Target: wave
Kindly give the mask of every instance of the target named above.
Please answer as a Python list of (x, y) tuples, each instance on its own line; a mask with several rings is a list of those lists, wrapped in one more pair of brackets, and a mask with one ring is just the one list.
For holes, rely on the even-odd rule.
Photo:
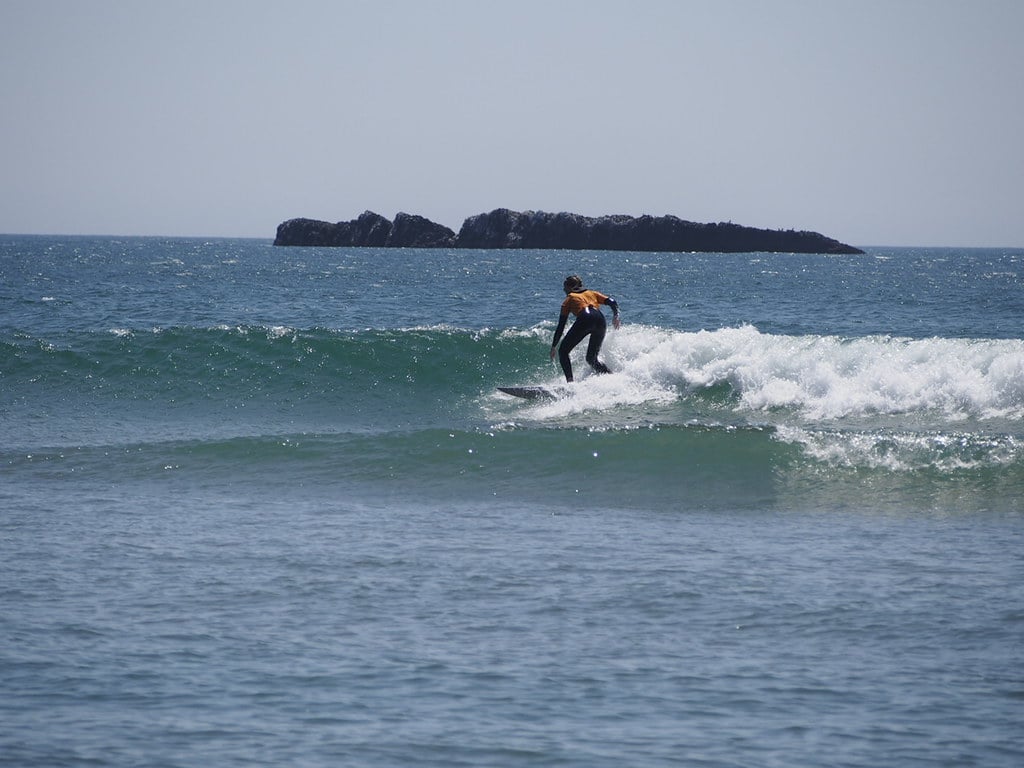
[(0, 338), (0, 410), (23, 446), (100, 444), (118, 440), (232, 439), (253, 436), (304, 434), (402, 435), (429, 429), (621, 432), (657, 428), (767, 429), (773, 443), (795, 447), (805, 459), (828, 465), (953, 472), (975, 466), (1003, 466), (1021, 461), (1021, 419), (1024, 415), (1024, 341), (1015, 339), (913, 339), (884, 336), (853, 337), (766, 334), (751, 326), (692, 332), (631, 324), (609, 335), (602, 355), (616, 373), (608, 376), (589, 375), (581, 358), (576, 361), (579, 381), (559, 400), (530, 403), (496, 393), (499, 384), (559, 384), (562, 374), (547, 358), (550, 323), (529, 328), (469, 330), (445, 326), (350, 331), (261, 325), (139, 329), (112, 328), (102, 333), (69, 333), (46, 339), (15, 331)]
[[(579, 428), (537, 429), (511, 425), (498, 429), (459, 430), (427, 429), (388, 433), (258, 435), (218, 439), (193, 439), (96, 446), (22, 454), (0, 448), (0, 462), (27, 487), (68, 488), (84, 498), (105, 498), (113, 482), (124, 492), (158, 493), (167, 498), (220, 493), (235, 499), (240, 490), (265, 498), (285, 498), (291, 503), (307, 498), (387, 508), (394, 504), (423, 503), (513, 510), (522, 506), (653, 509), (759, 509), (808, 510), (850, 507), (883, 511), (888, 508), (1017, 510), (1024, 481), (1019, 442), (981, 441), (970, 437), (920, 439), (911, 447), (923, 456), (914, 472), (893, 471), (891, 463), (862, 461), (857, 451), (872, 451), (862, 442), (840, 462), (808, 456), (800, 442), (782, 439), (775, 428), (690, 425), (609, 430)], [(901, 440), (914, 441), (910, 435), (896, 436), (886, 453), (891, 461), (898, 457)], [(826, 448), (842, 453), (843, 438)], [(943, 444), (936, 455), (930, 442)], [(943, 456), (958, 466), (943, 465)]]
[(349, 332), (269, 326), (217, 327), (200, 329), (181, 327), (141, 331), (115, 327), (104, 333), (78, 333), (47, 340), (19, 334), (0, 343), (0, 373), (5, 383), (5, 398), (11, 407), (66, 415), (80, 411), (116, 408), (116, 416), (126, 416), (139, 409), (151, 420), (172, 410), (176, 418), (207, 417), (212, 413), (261, 416), (273, 420), (290, 416), (344, 428), (346, 421), (389, 424), (389, 414), (417, 421), (417, 413), (442, 414), (450, 403), (479, 393), (482, 381), (490, 374), (521, 377), (524, 343), (512, 335), (510, 344), (500, 333), (470, 332), (441, 328)]
[(878, 415), (939, 414), (952, 419), (1020, 419), (1024, 414), (1024, 341), (981, 339), (913, 339), (884, 336), (857, 337), (767, 335), (750, 326), (686, 334), (657, 328), (638, 329), (623, 336), (615, 346), (617, 362), (627, 375), (663, 388), (684, 389), (692, 393), (729, 391), (739, 409), (754, 413), (788, 409), (809, 420), (822, 421)]
[[(878, 415), (941, 414), (948, 419), (1021, 419), (1024, 415), (1024, 340), (766, 335), (752, 326), (695, 332), (628, 325), (608, 338), (603, 354), (618, 374), (598, 383), (592, 377), (565, 406), (566, 412), (648, 402), (656, 403), (694, 396), (752, 414), (788, 410), (808, 420), (827, 421)], [(284, 393), (302, 390), (325, 396), (343, 385), (387, 386), (424, 393), (476, 393), (496, 383), (557, 383), (562, 376), (547, 360), (548, 324), (524, 330), (467, 330), (445, 327), (352, 331), (256, 326), (135, 330), (115, 327), (104, 333), (68, 334), (52, 341), (14, 333), (0, 343), (0, 372), (11, 387), (27, 384), (60, 387), (61, 383), (116, 391), (196, 393), (244, 393), (253, 390)], [(576, 367), (586, 381), (586, 365), (577, 360)]]
[(328, 384), (338, 375), (388, 378), (393, 376), (459, 379), (491, 366), (503, 352), (499, 364), (515, 359), (518, 350), (496, 342), (520, 338), (522, 334), (467, 331), (443, 327), (384, 330), (344, 331), (260, 326), (175, 327), (140, 330), (114, 327), (103, 333), (69, 333), (53, 340), (15, 332), (0, 342), (0, 370), (6, 377), (75, 376), (86, 375), (113, 383), (119, 381), (163, 380), (170, 385), (216, 374), (249, 384), (258, 379), (262, 385), (276, 380), (286, 386), (314, 383), (318, 375)]

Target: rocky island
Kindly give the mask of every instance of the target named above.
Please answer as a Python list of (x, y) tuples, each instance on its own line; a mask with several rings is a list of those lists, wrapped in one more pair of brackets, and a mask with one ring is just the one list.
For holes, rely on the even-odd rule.
[(278, 226), (274, 244), (280, 246), (518, 249), (556, 249), (667, 252), (781, 252), (835, 254), (860, 254), (864, 251), (816, 232), (760, 229), (729, 223), (696, 223), (668, 215), (659, 217), (618, 215), (591, 217), (571, 213), (519, 212), (504, 208), (467, 218), (458, 233), (420, 216), (399, 212), (393, 222), (369, 210), (352, 221), (333, 223), (304, 218), (289, 219)]

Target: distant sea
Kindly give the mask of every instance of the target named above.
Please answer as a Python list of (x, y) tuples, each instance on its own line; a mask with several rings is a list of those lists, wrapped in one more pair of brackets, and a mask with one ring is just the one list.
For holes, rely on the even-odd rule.
[[(266, 240), (0, 236), (0, 766), (849, 766), (971, 766), (1018, 768), (1024, 756), (1024, 250), (868, 248), (863, 256), (527, 251), (275, 248)], [(548, 354), (565, 274), (618, 299), (624, 323), (604, 344), (609, 376), (589, 376), (579, 351), (572, 393), (554, 401), (525, 401), (499, 394), (496, 386), (560, 382)]]

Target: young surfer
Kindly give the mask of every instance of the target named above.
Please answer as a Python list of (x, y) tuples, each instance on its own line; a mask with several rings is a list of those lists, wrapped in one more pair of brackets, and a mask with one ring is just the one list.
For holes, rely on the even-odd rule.
[[(588, 334), (590, 337), (585, 359), (597, 373), (610, 373), (610, 369), (597, 358), (606, 332), (606, 320), (599, 307), (602, 303), (610, 306), (613, 313), (613, 325), (617, 330), (620, 326), (619, 309), (616, 300), (595, 290), (584, 289), (582, 278), (576, 275), (571, 275), (564, 280), (563, 288), (567, 296), (561, 307), (559, 319), (550, 352), (550, 357), (553, 361), (556, 351), (567, 382), (573, 382), (574, 378), (569, 354)], [(569, 331), (559, 345), (569, 314), (574, 314), (576, 319)]]

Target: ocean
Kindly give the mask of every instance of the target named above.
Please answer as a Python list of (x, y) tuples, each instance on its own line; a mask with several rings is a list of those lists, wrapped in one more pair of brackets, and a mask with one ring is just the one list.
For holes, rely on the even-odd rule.
[[(0, 236), (0, 766), (850, 766), (1021, 766), (1024, 753), (1024, 249), (872, 248), (859, 256), (536, 251), (274, 248), (268, 240)], [(547, 354), (567, 273), (618, 299), (624, 326), (608, 334), (601, 356), (614, 373), (590, 376), (578, 347), (575, 385), (559, 400), (527, 401), (500, 394), (495, 387), (561, 382)]]

